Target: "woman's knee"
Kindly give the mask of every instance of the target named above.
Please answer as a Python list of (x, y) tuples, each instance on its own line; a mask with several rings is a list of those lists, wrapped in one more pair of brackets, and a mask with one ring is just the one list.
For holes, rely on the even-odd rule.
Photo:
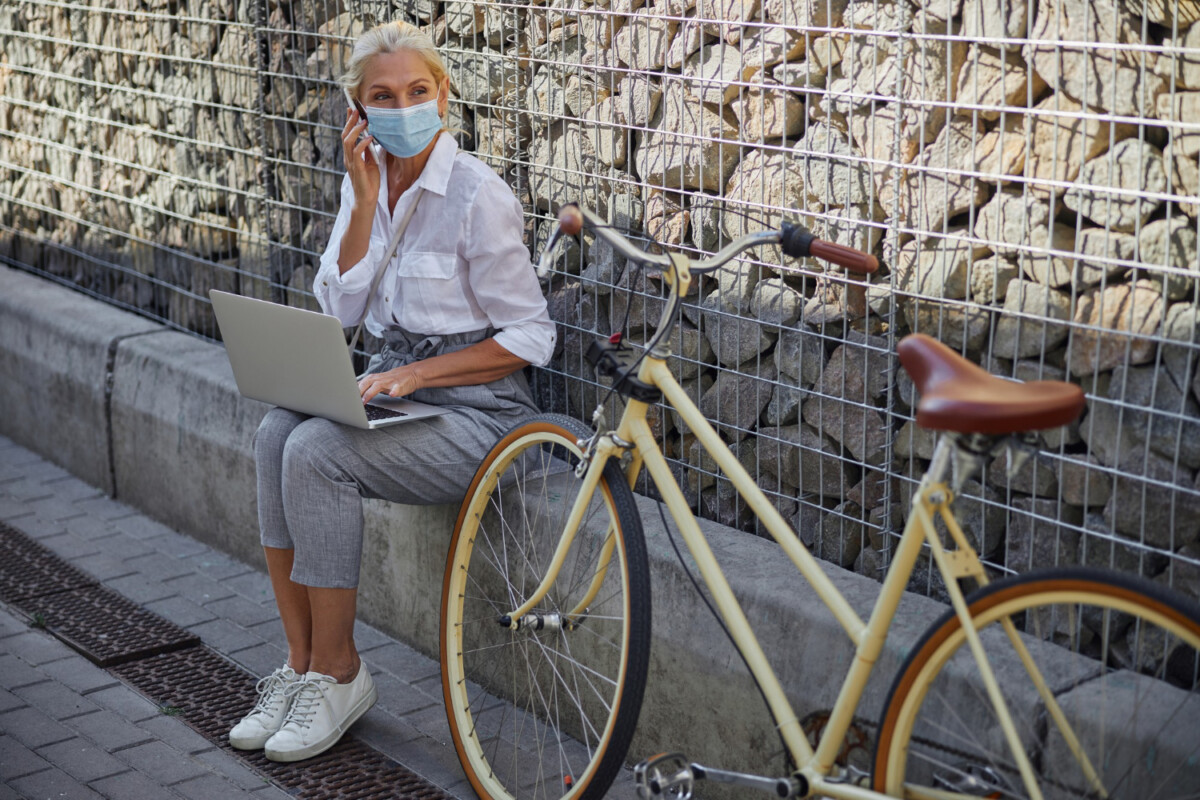
[(340, 426), (328, 420), (314, 417), (295, 427), (284, 442), (282, 456), (285, 473), (315, 473), (334, 482), (353, 482), (344, 459), (338, 456), (346, 451)]
[(256, 459), (260, 464), (265, 459), (281, 460), (284, 450), (285, 444), (295, 429), (309, 418), (304, 415), (276, 407), (269, 410), (262, 420), (252, 439), (252, 444)]

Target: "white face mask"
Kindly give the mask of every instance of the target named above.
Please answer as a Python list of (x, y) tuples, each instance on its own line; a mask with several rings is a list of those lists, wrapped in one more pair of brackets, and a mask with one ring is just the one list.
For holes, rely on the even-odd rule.
[(368, 107), (368, 133), (391, 155), (402, 158), (412, 157), (423, 151), (441, 130), (442, 123), (438, 110), (438, 99), (405, 108), (390, 108)]

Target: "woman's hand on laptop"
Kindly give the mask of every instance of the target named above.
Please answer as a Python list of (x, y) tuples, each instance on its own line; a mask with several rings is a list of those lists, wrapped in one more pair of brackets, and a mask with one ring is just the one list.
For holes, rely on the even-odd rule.
[(413, 393), (420, 387), (417, 377), (411, 365), (405, 365), (382, 373), (368, 374), (358, 381), (358, 385), (363, 402), (367, 403), (376, 396), (381, 394), (396, 398), (403, 397)]

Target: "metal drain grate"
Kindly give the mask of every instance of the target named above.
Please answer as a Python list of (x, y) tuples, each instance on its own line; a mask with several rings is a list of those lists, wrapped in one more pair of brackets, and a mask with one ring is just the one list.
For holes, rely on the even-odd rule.
[(18, 530), (4, 523), (0, 523), (0, 600), (16, 605), (25, 599), (97, 584), (95, 580), (31, 540)]
[(142, 608), (116, 592), (100, 586), (91, 586), (23, 600), (19, 605), (32, 614), (40, 614), (47, 630), (100, 667), (108, 667), (157, 654), (195, 646), (201, 643), (198, 636)]
[(178, 708), (182, 719), (208, 739), (239, 757), (274, 783), (307, 800), (340, 800), (344, 798), (411, 798), (415, 800), (452, 800), (451, 796), (351, 736), (346, 736), (332, 749), (316, 757), (294, 764), (272, 763), (260, 752), (234, 751), (228, 744), (226, 733), (255, 702), (254, 677), (210, 650), (202, 647), (158, 655), (123, 665), (110, 671), (164, 707)]
[(0, 599), (29, 615), (40, 616), (46, 630), (163, 707), (179, 708), (181, 720), (287, 792), (306, 800), (368, 800), (375, 798), (410, 798), (414, 800), (454, 800), (449, 795), (352, 736), (345, 736), (335, 747), (317, 757), (293, 764), (269, 762), (261, 752), (234, 751), (225, 736), (234, 723), (255, 703), (255, 677), (200, 644), (199, 638), (110, 590), (13, 527), (0, 522)]

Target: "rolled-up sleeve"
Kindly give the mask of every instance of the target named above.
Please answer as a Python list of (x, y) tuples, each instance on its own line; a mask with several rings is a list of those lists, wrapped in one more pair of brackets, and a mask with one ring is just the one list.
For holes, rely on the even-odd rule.
[(348, 176), (344, 176), (341, 191), (341, 205), (327, 245), (321, 257), (318, 271), (314, 283), (314, 293), (323, 311), (338, 318), (345, 328), (357, 325), (366, 306), (375, 266), (383, 256), (384, 244), (378, 241), (377, 237), (371, 235), (368, 250), (362, 259), (343, 274), (339, 269), (338, 262), (342, 240), (349, 226), (354, 199), (352, 186)]
[(496, 330), (495, 341), (514, 355), (534, 365), (543, 366), (549, 362), (554, 350), (556, 332), (522, 236), (524, 227), (521, 207), (506, 186), (497, 180), (484, 182), (477, 193), (469, 215), (463, 252), (469, 266), (469, 282), (476, 301)]

